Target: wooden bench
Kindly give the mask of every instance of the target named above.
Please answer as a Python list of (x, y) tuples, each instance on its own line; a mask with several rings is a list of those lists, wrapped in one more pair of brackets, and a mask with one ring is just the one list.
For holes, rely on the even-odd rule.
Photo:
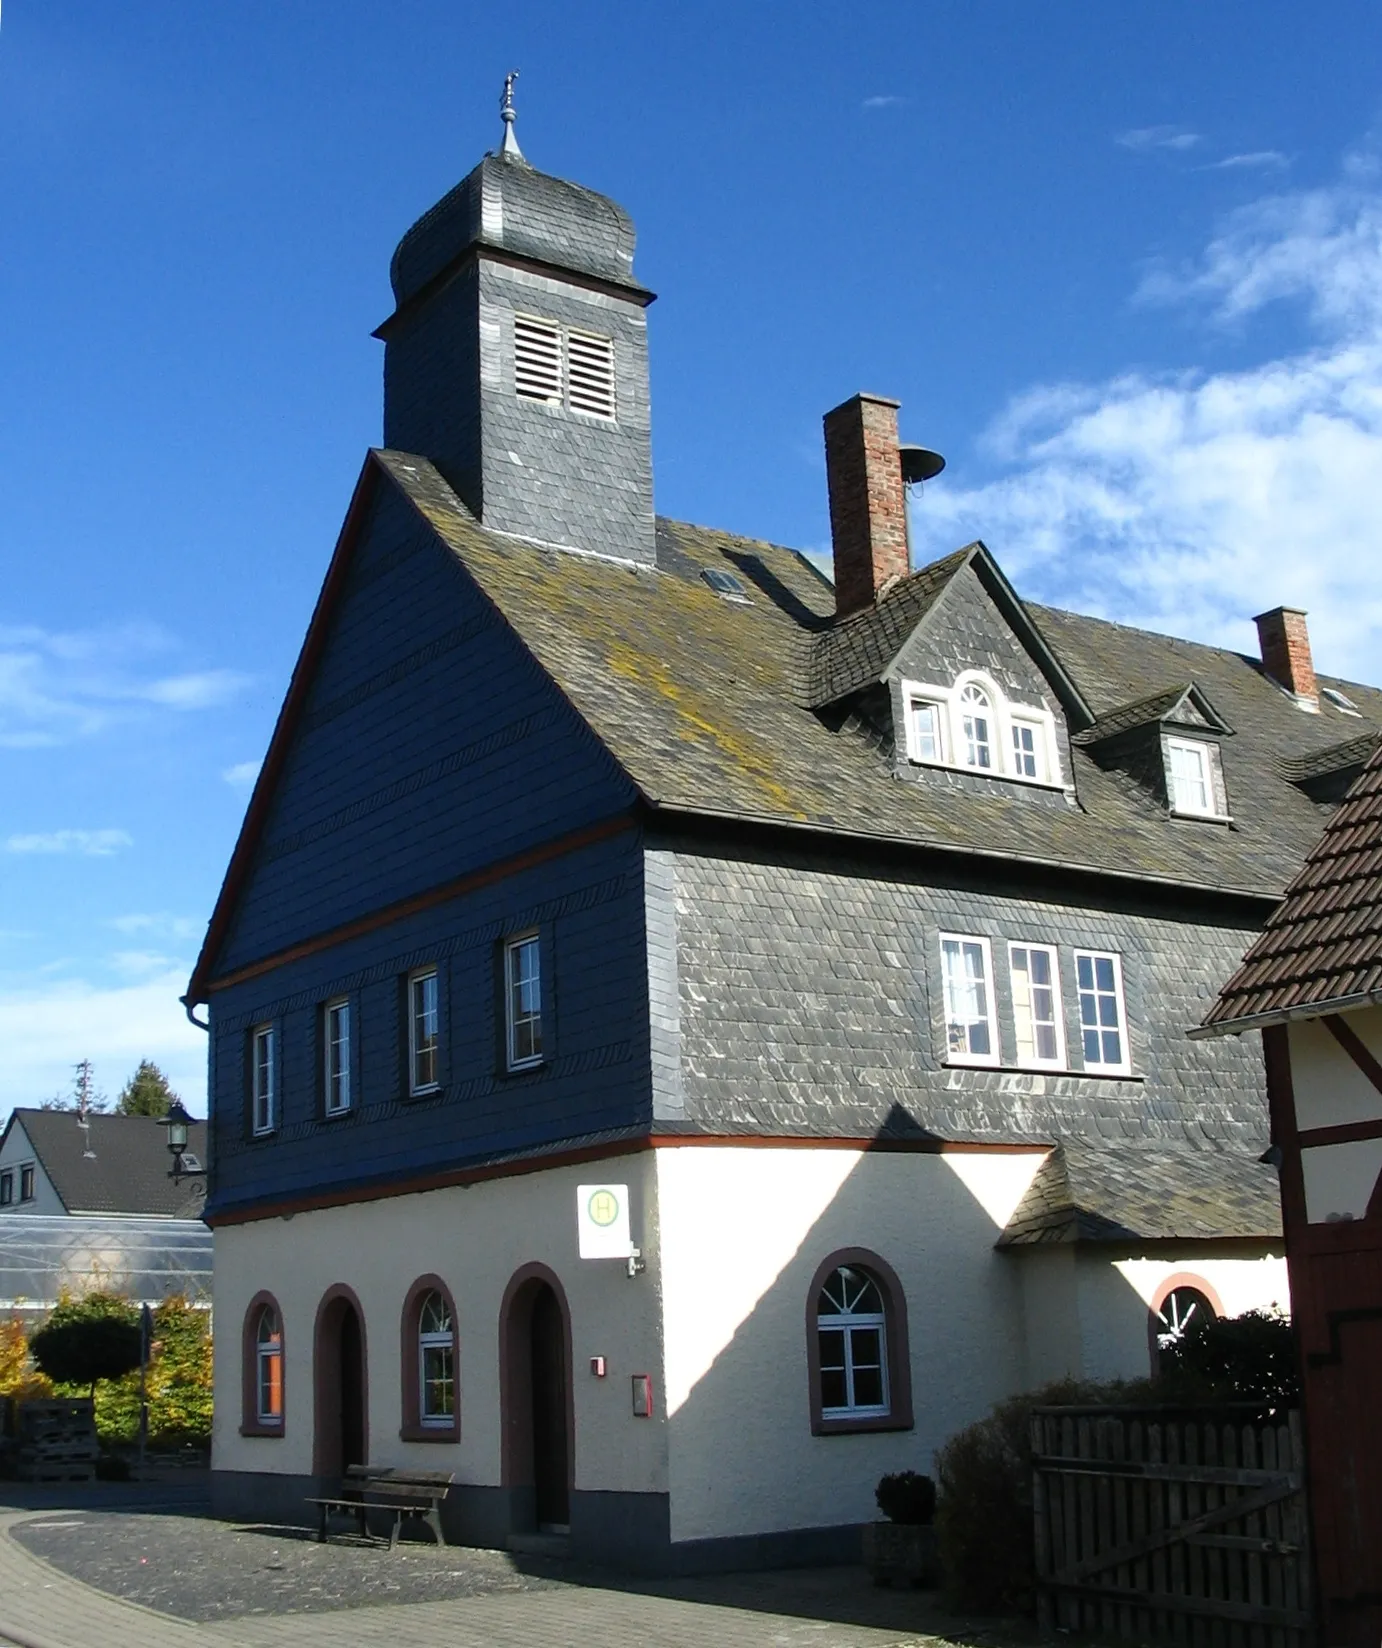
[(361, 1537), (368, 1537), (368, 1514), (372, 1509), (392, 1514), (389, 1548), (396, 1548), (404, 1518), (418, 1518), (430, 1528), (437, 1546), (445, 1546), (439, 1509), (454, 1479), (454, 1473), (395, 1467), (372, 1467), (353, 1465), (348, 1468), (338, 1496), (308, 1497), (308, 1502), (319, 1506), (319, 1543), (328, 1542), (328, 1518), (333, 1514), (353, 1514)]

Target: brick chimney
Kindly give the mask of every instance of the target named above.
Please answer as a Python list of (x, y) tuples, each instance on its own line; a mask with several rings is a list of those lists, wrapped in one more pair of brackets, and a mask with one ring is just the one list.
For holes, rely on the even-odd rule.
[(1314, 670), (1305, 611), (1279, 606), (1256, 617), (1262, 663), (1267, 674), (1280, 685), (1297, 697), (1315, 703), (1318, 699), (1318, 686)]
[(898, 401), (860, 393), (824, 415), (824, 425), (837, 613), (840, 617), (872, 605), (887, 582), (909, 574), (909, 562), (905, 490), (898, 446)]

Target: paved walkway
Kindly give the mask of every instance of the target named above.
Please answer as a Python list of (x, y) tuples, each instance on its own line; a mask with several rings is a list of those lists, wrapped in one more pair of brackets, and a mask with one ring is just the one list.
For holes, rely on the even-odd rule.
[(321, 1648), (396, 1648), (404, 1641), (412, 1648), (910, 1648), (937, 1643), (934, 1637), (712, 1602), (578, 1584), (563, 1584), (542, 1590), (324, 1612), (247, 1616), (206, 1625), (193, 1624), (108, 1595), (67, 1576), (24, 1549), (10, 1534), (15, 1524), (36, 1515), (55, 1520), (60, 1510), (0, 1512), (0, 1643), (20, 1648)]

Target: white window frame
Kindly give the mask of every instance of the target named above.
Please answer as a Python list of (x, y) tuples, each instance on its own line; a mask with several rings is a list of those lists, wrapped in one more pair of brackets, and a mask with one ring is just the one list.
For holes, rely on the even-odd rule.
[[(540, 936), (535, 930), (505, 940), (503, 958), (504, 980), (506, 1067), (510, 1072), (533, 1068), (543, 1062), (542, 965)], [(520, 993), (528, 982), (536, 983), (537, 1003), (535, 1011), (522, 1009), (519, 1004)], [(517, 958), (530, 952), (536, 959), (536, 968), (531, 980), (516, 973)], [(519, 1030), (534, 1027), (536, 1031), (535, 1046), (528, 1052), (519, 1052)]]
[[(863, 1266), (845, 1265), (837, 1268), (821, 1287), (822, 1295), (841, 1269), (855, 1270), (864, 1276), (877, 1294), (882, 1308), (877, 1312), (820, 1312), (818, 1293), (816, 1324), (819, 1371), (822, 1379), (820, 1416), (822, 1420), (848, 1420), (891, 1417), (892, 1407), (889, 1368), (888, 1328), (884, 1290), (881, 1281)], [(858, 1330), (876, 1331), (878, 1338), (880, 1383), (882, 1399), (881, 1404), (860, 1404), (855, 1402), (853, 1333)], [(827, 1370), (820, 1341), (823, 1332), (841, 1332), (843, 1349), (846, 1401), (844, 1406), (826, 1406), (824, 1402), (823, 1376)]]
[[(410, 1095), (419, 1095), (438, 1091), (440, 1084), (441, 993), (439, 967), (431, 965), (416, 970), (408, 975), (407, 987), (408, 1037), (409, 1068), (408, 1073)], [(425, 1000), (425, 987), (430, 980), (433, 987), (433, 999), (430, 1010), (431, 1026), (431, 1048), (424, 1046), (419, 1034), (419, 1027), (430, 1015)], [(430, 1075), (419, 1081), (420, 1061), (425, 1057), (430, 1057)]]
[(349, 996), (329, 1000), (323, 1007), (322, 1039), (324, 1111), (327, 1116), (338, 1116), (346, 1113), (352, 1108), (353, 1098), (352, 1084), (351, 1003)]
[[(435, 1288), (423, 1296), (418, 1307), (418, 1422), (421, 1427), (450, 1431), (455, 1425), (456, 1387), (456, 1343), (455, 1320), (445, 1296)], [(449, 1357), (447, 1377), (451, 1388), (452, 1410), (450, 1414), (432, 1414), (428, 1409), (427, 1354), (428, 1350), (444, 1350)], [(435, 1294), (440, 1300), (449, 1324), (445, 1332), (423, 1330), (422, 1321), (429, 1299)]]
[(253, 1135), (259, 1137), (270, 1135), (277, 1130), (278, 1121), (277, 1027), (272, 1023), (263, 1023), (253, 1027), (250, 1033), (251, 1089), (251, 1122)]
[[(255, 1410), (258, 1423), (265, 1427), (280, 1427), (284, 1424), (283, 1403), (283, 1381), (282, 1326), (278, 1311), (273, 1305), (261, 1305), (255, 1327)], [(278, 1412), (273, 1412), (265, 1408), (265, 1388), (278, 1392)], [(273, 1319), (275, 1330), (271, 1337), (265, 1338), (264, 1327), (269, 1318)], [(277, 1377), (264, 1378), (266, 1371), (272, 1363), (277, 1363)]]
[[(981, 1066), (997, 1066), (1002, 1062), (997, 1020), (991, 947), (989, 938), (977, 935), (947, 932), (940, 932), (938, 938), (941, 970), (942, 1002), (945, 1042), (945, 1063), (952, 1065)], [(962, 947), (970, 945), (979, 947), (983, 960), (982, 986), (985, 996), (985, 1012), (982, 1019), (951, 1020), (951, 987), (946, 955), (946, 944), (954, 944)], [(987, 1024), (990, 1049), (988, 1054), (972, 1052), (968, 1046), (970, 1028), (981, 1022)], [(951, 1044), (951, 1025), (960, 1022), (966, 1023), (966, 1046), (964, 1050), (955, 1050)]]
[[(962, 672), (950, 686), (904, 680), (902, 688), (905, 711), (905, 742), (908, 758), (913, 762), (1049, 788), (1061, 788), (1063, 780), (1054, 713), (1042, 706), (1011, 703), (989, 674), (973, 670)], [(989, 700), (989, 746), (994, 764), (988, 767), (972, 766), (960, 757), (966, 748), (964, 690), (971, 686), (981, 689)], [(928, 705), (936, 706), (941, 756), (929, 757), (920, 750), (914, 727), (914, 709)], [(1034, 777), (1018, 771), (1013, 735), (1015, 725), (1033, 729), (1037, 772)]]
[[(1010, 940), (1008, 947), (1009, 984), (1014, 1019), (1016, 1064), (1023, 1068), (1066, 1069), (1066, 1050), (1058, 950), (1054, 945)], [(1056, 1047), (1054, 1057), (1042, 1058), (1035, 1051), (1024, 1057), (1022, 1049), (1022, 1017), (1023, 1009), (1016, 958), (1019, 951), (1046, 955), (1050, 965), (1053, 1027)], [(1032, 1047), (1036, 1047), (1038, 1022), (1033, 1015), (1029, 1017)], [(1031, 992), (1030, 971), (1028, 968), (1026, 989)]]
[[(1080, 948), (1074, 950), (1077, 1004), (1079, 1009), (1082, 1068), (1091, 1073), (1115, 1075), (1131, 1074), (1131, 1049), (1121, 956), (1116, 952)], [(1102, 1037), (1105, 1027), (1097, 1023), (1093, 1026), (1086, 1026), (1083, 997), (1086, 993), (1079, 983), (1079, 968), (1082, 958), (1094, 964), (1106, 960), (1111, 962), (1114, 980), (1113, 995), (1116, 1001), (1119, 1019), (1118, 1028), (1123, 1056), (1118, 1063), (1091, 1062), (1085, 1054), (1084, 1037), (1087, 1029), (1092, 1028), (1100, 1035), (1100, 1048), (1102, 1053)], [(1096, 998), (1109, 992), (1099, 991), (1096, 974), (1094, 993)]]
[[(1166, 744), (1167, 776), (1172, 810), (1178, 814), (1195, 817), (1221, 817), (1215, 791), (1212, 750), (1208, 742), (1180, 737), (1167, 737)], [(1192, 755), (1199, 761), (1206, 802), (1203, 807), (1188, 803), (1181, 795), (1175, 774), (1174, 761), (1177, 754)]]

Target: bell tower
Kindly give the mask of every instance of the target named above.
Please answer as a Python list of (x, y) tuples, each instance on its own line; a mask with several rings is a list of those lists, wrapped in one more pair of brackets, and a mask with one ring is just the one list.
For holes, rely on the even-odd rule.
[(634, 227), (627, 213), (607, 197), (538, 171), (523, 157), (516, 137), (511, 74), (501, 103), (504, 143), (407, 231), (392, 258), (391, 278), (396, 308), (375, 334), (385, 342), (384, 445), (430, 458), (485, 527), (535, 542), (649, 563), (655, 558), (646, 309), (654, 296), (633, 279)]

